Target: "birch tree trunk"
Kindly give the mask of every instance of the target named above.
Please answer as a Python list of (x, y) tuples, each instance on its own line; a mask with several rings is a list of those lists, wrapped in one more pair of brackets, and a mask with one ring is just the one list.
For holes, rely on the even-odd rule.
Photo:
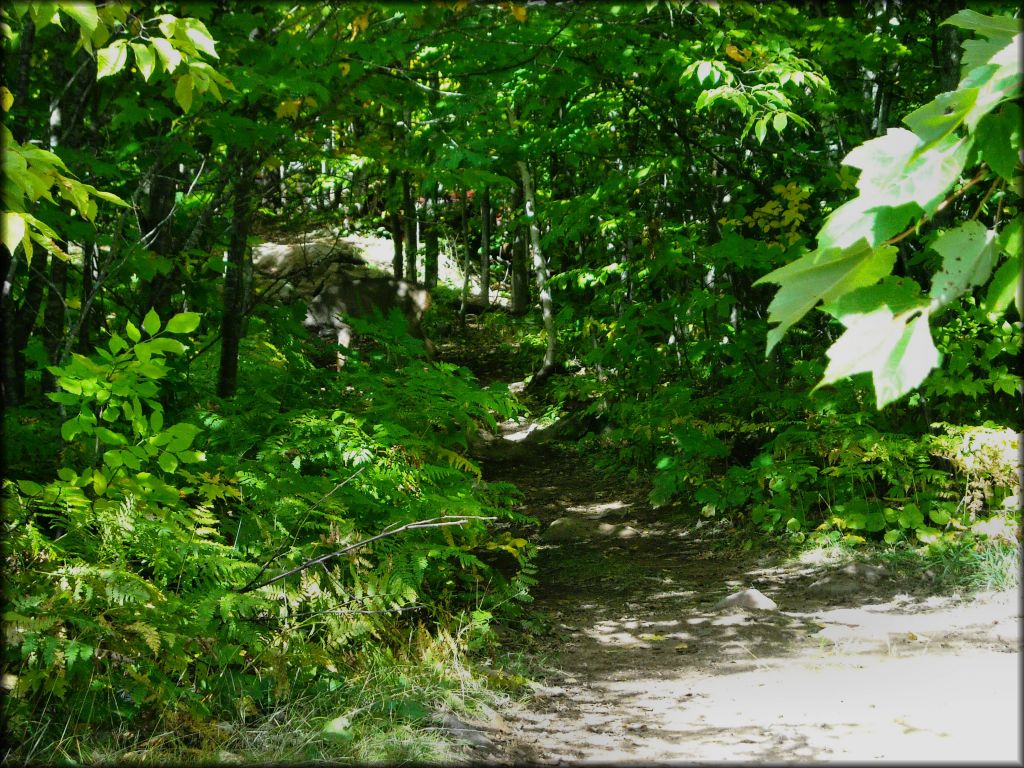
[(544, 328), (547, 335), (547, 346), (541, 367), (536, 373), (530, 383), (530, 387), (536, 387), (553, 373), (555, 366), (556, 344), (556, 332), (554, 322), (553, 304), (548, 283), (550, 276), (548, 266), (541, 247), (539, 228), (536, 217), (536, 209), (532, 178), (525, 162), (520, 159), (517, 163), (523, 186), (524, 209), (528, 225), (533, 264), (536, 275)]

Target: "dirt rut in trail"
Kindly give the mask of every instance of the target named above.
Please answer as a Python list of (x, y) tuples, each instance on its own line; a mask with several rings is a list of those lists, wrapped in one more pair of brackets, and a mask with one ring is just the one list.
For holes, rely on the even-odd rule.
[[(509, 636), (506, 648), (523, 651), (540, 683), (528, 704), (508, 706), (498, 727), (485, 731), (492, 746), (467, 749), (467, 760), (497, 763), (823, 762), (837, 760), (1020, 761), (1020, 604), (1017, 593), (985, 594), (968, 599), (938, 595), (927, 581), (898, 580), (884, 570), (831, 559), (785, 562), (781, 554), (744, 552), (711, 521), (690, 522), (650, 508), (643, 489), (595, 472), (564, 448), (529, 439), (488, 445), (484, 466), (488, 479), (513, 481), (526, 494), (522, 510), (541, 519), (539, 577), (531, 612), (550, 628), (535, 637)], [(716, 606), (722, 597), (753, 587), (778, 604), (777, 611)]]

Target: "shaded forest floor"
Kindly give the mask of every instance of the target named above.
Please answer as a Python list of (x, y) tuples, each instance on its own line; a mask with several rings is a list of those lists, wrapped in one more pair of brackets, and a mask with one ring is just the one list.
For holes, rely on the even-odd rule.
[[(522, 661), (535, 684), (527, 701), (512, 704), (481, 729), (465, 756), (473, 762), (511, 763), (800, 762), (882, 760), (915, 761), (1020, 761), (1020, 602), (1018, 592), (951, 594), (930, 579), (856, 561), (844, 550), (810, 550), (797, 557), (771, 548), (743, 550), (739, 535), (725, 522), (650, 507), (644, 488), (595, 471), (567, 445), (535, 438), (528, 425), (508, 423), (503, 438), (488, 445), (483, 464), (487, 479), (514, 482), (525, 495), (521, 510), (541, 520), (538, 584), (529, 607), (535, 634), (504, 632), (503, 650)], [(717, 606), (724, 597), (754, 587), (778, 605), (768, 610)], [(493, 371), (477, 370), (483, 380), (493, 378)]]

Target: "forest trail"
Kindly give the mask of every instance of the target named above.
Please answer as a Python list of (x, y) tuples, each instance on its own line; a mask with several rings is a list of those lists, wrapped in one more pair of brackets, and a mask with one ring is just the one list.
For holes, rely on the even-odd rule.
[[(523, 511), (541, 520), (538, 584), (530, 610), (545, 630), (535, 636), (505, 635), (504, 649), (522, 653), (539, 683), (527, 705), (510, 705), (487, 734), (490, 747), (470, 749), (469, 760), (496, 763), (810, 762), (875, 760), (1020, 762), (1020, 602), (1017, 592), (979, 594), (970, 598), (942, 594), (925, 579), (908, 582), (876, 568), (822, 555), (816, 560), (786, 562), (779, 553), (745, 551), (713, 521), (686, 524), (683, 517), (651, 508), (642, 489), (594, 471), (563, 445), (530, 440), (505, 440), (490, 446), (484, 466), (488, 479), (512, 481), (524, 492)], [(753, 587), (778, 604), (777, 611), (715, 606), (723, 597)]]

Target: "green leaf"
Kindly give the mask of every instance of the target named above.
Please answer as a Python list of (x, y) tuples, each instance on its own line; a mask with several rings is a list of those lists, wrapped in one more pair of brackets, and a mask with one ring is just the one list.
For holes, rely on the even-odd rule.
[(160, 330), (160, 320), (155, 310), (151, 308), (144, 317), (143, 322), (143, 329), (151, 336), (155, 335)]
[(878, 410), (917, 387), (939, 363), (940, 357), (931, 337), (927, 313), (915, 309), (895, 317), (890, 308), (883, 305), (870, 312), (849, 315), (839, 318), (848, 329), (826, 352), (830, 362), (816, 389), (861, 372), (871, 372), (876, 393), (876, 403)]
[(19, 488), (22, 493), (28, 496), (35, 496), (40, 495), (43, 491), (43, 487), (37, 483), (29, 480), (18, 480), (17, 483)]
[(143, 44), (134, 42), (130, 44), (135, 56), (136, 65), (143, 77), (147, 83), (155, 69), (156, 61), (153, 49)]
[(991, 321), (995, 321), (1006, 309), (1015, 298), (1018, 318), (1024, 317), (1021, 305), (1021, 287), (1024, 283), (1024, 258), (1019, 254), (1005, 261), (997, 271), (990, 284), (984, 302), (983, 307)]
[(127, 443), (127, 439), (122, 435), (115, 432), (105, 427), (99, 426), (94, 429), (94, 432), (100, 441), (108, 445), (123, 445)]
[(152, 411), (150, 418), (150, 423), (151, 429), (154, 434), (159, 432), (163, 429), (164, 419), (163, 411), (159, 409)]
[(168, 321), (166, 329), (169, 333), (190, 333), (197, 328), (201, 320), (201, 314), (193, 312), (183, 312), (175, 315)]
[(931, 520), (935, 525), (942, 526), (948, 524), (951, 518), (948, 511), (939, 506), (933, 506), (929, 508), (928, 515)]
[(907, 503), (900, 511), (897, 518), (899, 525), (903, 528), (915, 528), (923, 524), (924, 517), (917, 505), (912, 503)]
[(1019, 161), (1018, 151), (1021, 146), (1021, 129), (1022, 117), (1021, 110), (1016, 104), (1006, 103), (998, 113), (986, 115), (979, 124), (976, 137), (981, 160), (985, 162), (1001, 177), (1008, 182), (1013, 183), (1014, 171)]
[(969, 88), (944, 93), (906, 116), (903, 120), (922, 141), (922, 146), (927, 147), (940, 141), (956, 130), (962, 124), (977, 102), (978, 88)]
[(864, 240), (847, 249), (816, 250), (758, 279), (754, 284), (773, 282), (781, 285), (769, 308), (769, 321), (779, 325), (768, 332), (767, 355), (783, 336), (787, 330), (820, 301), (830, 302), (845, 294), (863, 286), (872, 284), (891, 272), (898, 251), (893, 247), (870, 248)]
[(830, 214), (818, 235), (818, 250), (832, 248), (847, 248), (863, 240), (873, 247), (880, 245), (903, 229), (911, 219), (919, 216), (923, 210), (913, 202), (894, 208), (883, 206), (879, 207), (867, 196), (859, 196), (836, 209)]
[(191, 74), (184, 74), (179, 77), (175, 86), (175, 99), (185, 113), (188, 113), (192, 104), (194, 82)]
[(116, 449), (111, 449), (104, 452), (103, 457), (104, 464), (112, 469), (117, 469), (124, 465), (123, 452)]
[(111, 45), (101, 49), (96, 52), (97, 64), (97, 79), (101, 79), (108, 76), (115, 74), (125, 67), (127, 60), (127, 52), (126, 41), (123, 39), (118, 39)]
[(9, 253), (14, 254), (18, 244), (22, 242), (26, 233), (26, 225), (24, 217), (19, 213), (11, 211), (4, 211), (2, 217), (2, 238), (4, 246), (8, 249)]
[(939, 272), (934, 276), (930, 294), (933, 310), (946, 305), (975, 286), (984, 284), (991, 274), (995, 251), (995, 233), (980, 223), (972, 220), (942, 234), (930, 246), (943, 257), (943, 263)]
[(213, 58), (219, 58), (215, 48), (215, 43), (212, 37), (202, 21), (194, 18), (179, 19), (179, 24), (184, 24), (184, 33), (188, 40), (192, 42), (196, 49)]
[(199, 428), (191, 424), (184, 422), (180, 422), (170, 427), (165, 433), (171, 438), (167, 445), (166, 450), (177, 453), (189, 448), (195, 436), (200, 432)]
[(92, 483), (94, 492), (98, 496), (103, 496), (107, 490), (108, 482), (106, 475), (103, 471), (97, 470), (92, 474)]
[(151, 43), (158, 56), (165, 71), (169, 74), (173, 73), (182, 61), (182, 56), (167, 39), (155, 37), (151, 39)]
[(879, 284), (859, 288), (840, 297), (834, 301), (823, 305), (821, 309), (837, 319), (852, 315), (869, 313), (882, 306), (887, 306), (895, 316), (913, 309), (926, 307), (929, 303), (927, 298), (922, 294), (920, 286), (910, 278), (890, 276), (885, 277)]
[(164, 337), (151, 339), (144, 343), (148, 348), (151, 353), (160, 352), (164, 352), (172, 354), (182, 354), (188, 349), (183, 343), (175, 339)]
[(130, 321), (127, 320), (125, 332), (129, 339), (134, 343), (141, 341), (141, 333), (137, 327)]
[(172, 454), (165, 451), (161, 453), (157, 460), (160, 467), (169, 474), (174, 473), (178, 466), (178, 459)]
[(79, 0), (64, 0), (58, 4), (61, 11), (65, 13), (77, 22), (82, 29), (87, 33), (91, 34), (97, 27), (99, 23), (99, 19), (96, 6), (93, 2), (82, 2)]
[(950, 188), (959, 178), (967, 158), (972, 140), (968, 137), (961, 138), (951, 135), (927, 145), (914, 132), (899, 128), (890, 128), (885, 136), (867, 141), (850, 152), (842, 162), (862, 170), (857, 186), (863, 196), (875, 207), (887, 206), (894, 207), (916, 202), (926, 213), (933, 213)]

